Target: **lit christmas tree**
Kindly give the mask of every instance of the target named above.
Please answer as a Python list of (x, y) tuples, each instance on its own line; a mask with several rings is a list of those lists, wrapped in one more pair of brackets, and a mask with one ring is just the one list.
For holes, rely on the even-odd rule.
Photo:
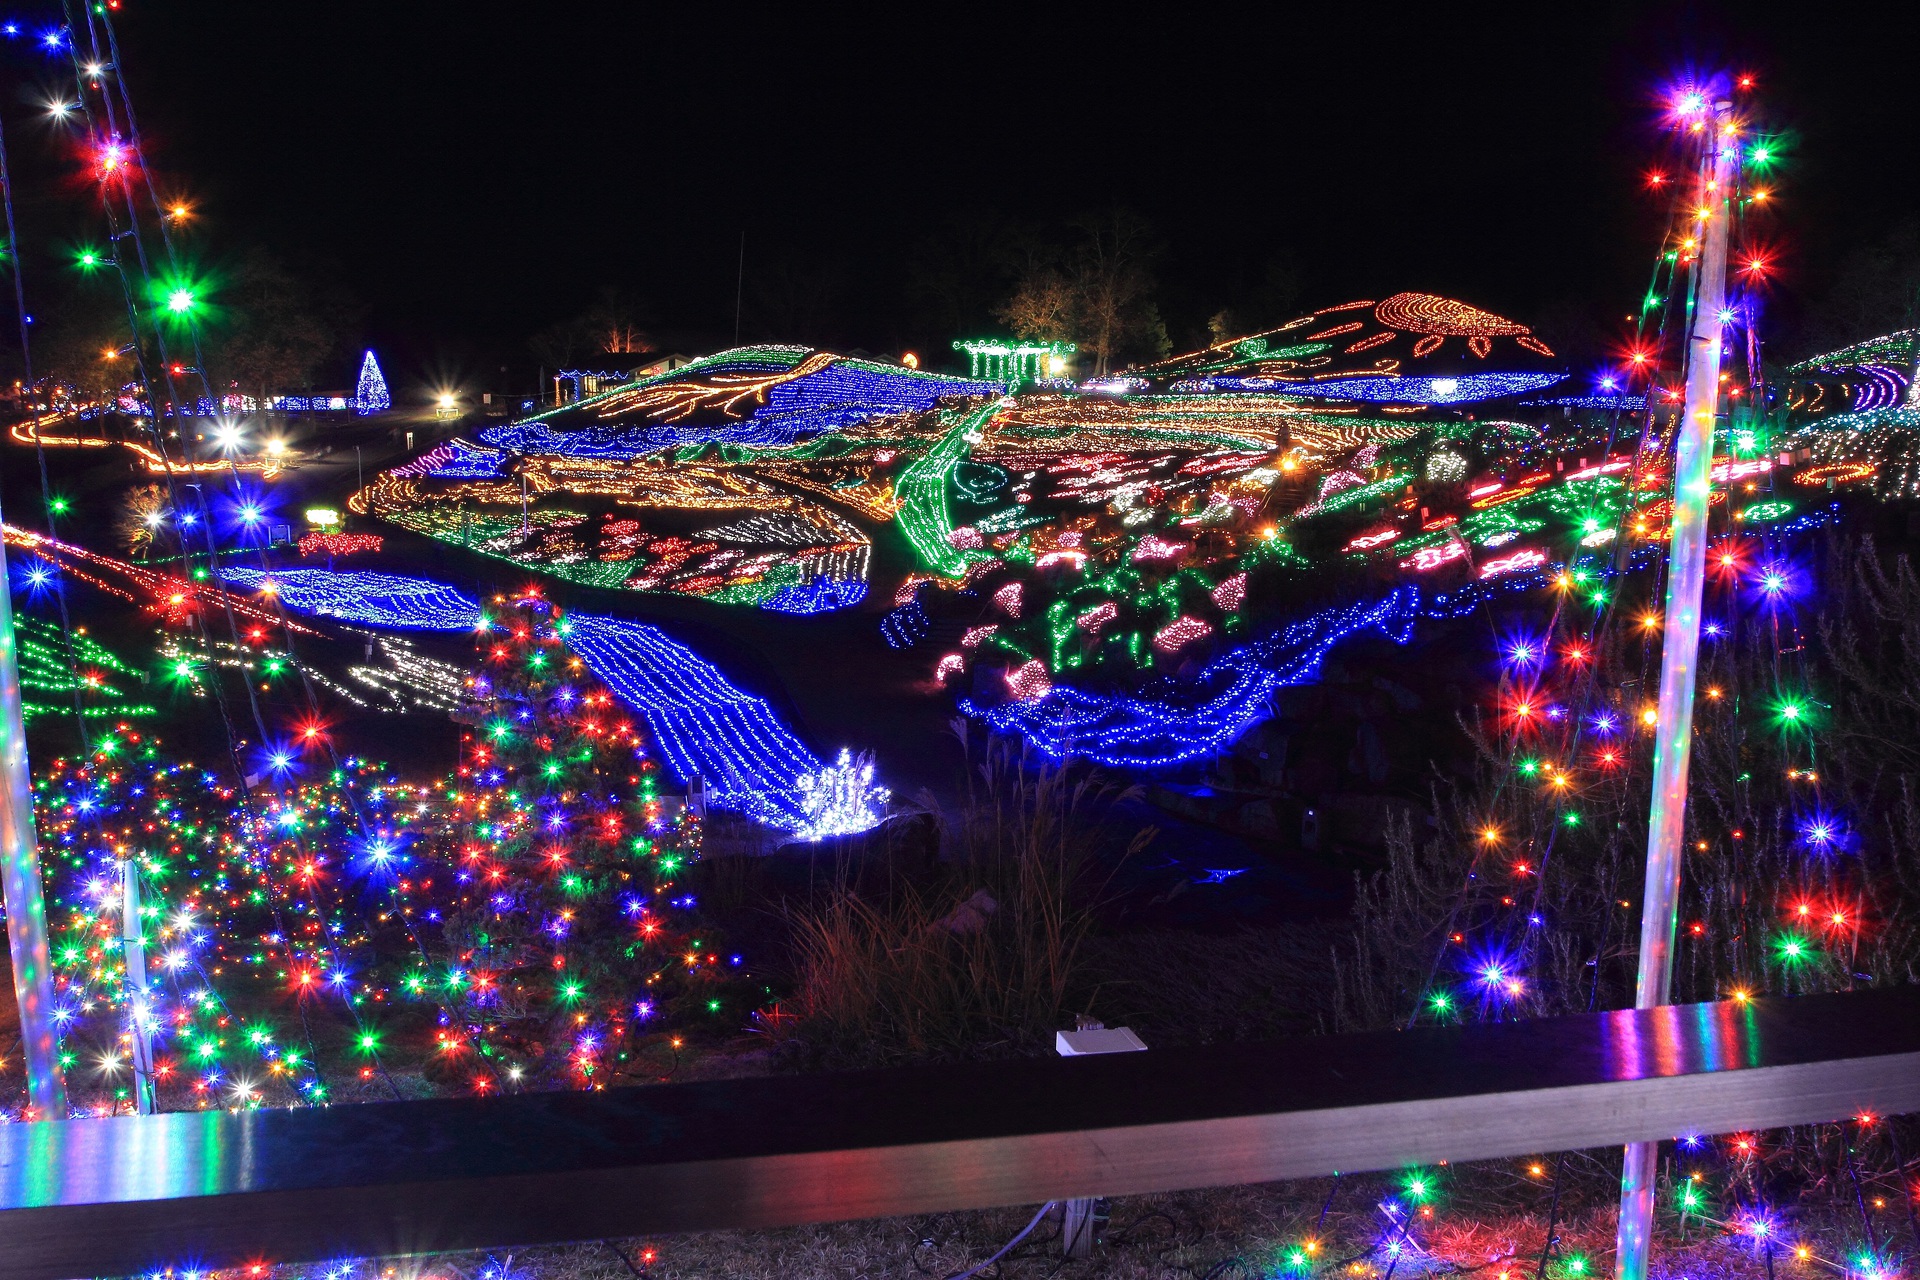
[(407, 995), (440, 1004), (442, 1032), (428, 1078), (481, 1090), (537, 1084), (595, 1087), (624, 1074), (647, 1078), (659, 1073), (634, 1059), (655, 1038), (677, 1051), (682, 1041), (666, 1032), (740, 1025), (746, 976), (695, 918), (695, 900), (675, 883), (699, 852), (700, 826), (692, 814), (670, 814), (657, 794), (658, 771), (639, 725), (563, 645), (568, 622), (546, 602), (526, 597), (495, 619), (481, 641), (482, 665), (469, 681), (473, 701), (456, 717), (469, 725), (460, 774), (448, 791), (438, 864), (453, 863), (458, 888), (448, 895), (438, 943), (399, 983)]
[[(131, 1106), (137, 1083), (134, 1038), (143, 1035), (153, 1055), (153, 1083), (161, 1110), (319, 1103), (332, 1098), (310, 1034), (312, 1023), (341, 1019), (357, 1035), (369, 1030), (358, 1014), (372, 992), (349, 978), (353, 955), (368, 940), (333, 887), (332, 847), (353, 824), (348, 790), (373, 776), (362, 762), (248, 800), (217, 773), (169, 757), (151, 736), (123, 722), (95, 739), (86, 756), (54, 758), (34, 783), (35, 809), (49, 875), (57, 1022), (76, 1105), (100, 1115)], [(135, 879), (143, 977), (129, 971), (125, 895)], [(281, 1012), (289, 999), (303, 1007), (298, 1023)]]
[(356, 414), (364, 416), (391, 409), (392, 402), (386, 381), (372, 351), (365, 353), (357, 384), (354, 405)]

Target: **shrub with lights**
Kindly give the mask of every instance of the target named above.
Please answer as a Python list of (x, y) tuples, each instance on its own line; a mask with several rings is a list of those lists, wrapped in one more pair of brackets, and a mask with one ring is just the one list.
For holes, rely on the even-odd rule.
[(423, 961), (399, 976), (406, 995), (440, 1006), (441, 1031), (429, 1076), (486, 1088), (530, 1084), (585, 1086), (658, 1074), (660, 1063), (643, 1052), (649, 1046), (675, 1049), (685, 1033), (738, 1027), (750, 1011), (741, 957), (726, 952), (681, 881), (700, 850), (701, 823), (676, 800), (670, 806), (659, 794), (660, 773), (641, 728), (563, 643), (568, 622), (553, 605), (529, 595), (489, 623), (460, 720), (467, 726), (458, 781), (446, 791), (439, 829), (429, 840), (452, 884)]

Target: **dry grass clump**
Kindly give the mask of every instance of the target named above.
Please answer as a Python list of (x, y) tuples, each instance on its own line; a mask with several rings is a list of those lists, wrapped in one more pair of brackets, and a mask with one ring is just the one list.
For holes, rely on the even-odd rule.
[(1236, 928), (1216, 935), (1171, 929), (1100, 935), (1089, 939), (1083, 951), (1082, 982), (1090, 994), (1086, 1003), (1108, 1025), (1129, 1025), (1152, 1048), (1166, 1048), (1240, 1041), (1267, 1041), (1317, 1034), (1331, 1029), (1332, 948), (1349, 930), (1342, 922)]
[[(1064, 1024), (1106, 883), (1094, 860), (1112, 804), (1132, 794), (1033, 760), (1003, 741), (993, 741), (969, 771), (969, 803), (951, 817), (935, 816), (936, 854), (918, 874), (898, 874), (892, 861), (879, 869), (843, 861), (824, 890), (788, 912), (791, 994), (775, 1024), (781, 1039), (830, 1066), (1032, 1052)], [(1127, 855), (1142, 850), (1155, 834), (1152, 828), (1134, 833)]]

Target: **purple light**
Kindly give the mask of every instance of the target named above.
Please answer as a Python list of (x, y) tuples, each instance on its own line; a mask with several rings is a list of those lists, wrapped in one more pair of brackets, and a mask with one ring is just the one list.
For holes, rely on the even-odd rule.
[(1466, 969), (1474, 984), (1481, 988), (1485, 1000), (1489, 1003), (1503, 1003), (1520, 999), (1525, 993), (1525, 984), (1518, 961), (1503, 949), (1487, 947), (1468, 959)]
[(1799, 828), (1800, 837), (1809, 850), (1818, 855), (1832, 855), (1842, 853), (1852, 845), (1854, 837), (1840, 817), (1828, 812), (1818, 811), (1806, 816)]
[(1506, 648), (1509, 661), (1517, 665), (1531, 665), (1542, 660), (1545, 653), (1545, 645), (1528, 637), (1509, 643)]
[(1760, 567), (1751, 578), (1752, 585), (1760, 592), (1767, 605), (1776, 606), (1801, 593), (1802, 588), (1799, 576), (1787, 561), (1774, 561)]

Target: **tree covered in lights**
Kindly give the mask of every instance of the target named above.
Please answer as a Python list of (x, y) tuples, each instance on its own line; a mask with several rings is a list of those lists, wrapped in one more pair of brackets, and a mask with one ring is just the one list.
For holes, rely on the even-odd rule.
[[(337, 1019), (356, 1026), (370, 989), (350, 977), (369, 938), (338, 885), (339, 861), (333, 854), (350, 826), (348, 789), (370, 770), (330, 771), (248, 799), (221, 774), (173, 757), (151, 735), (125, 721), (101, 729), (84, 756), (55, 758), (36, 772), (35, 813), (48, 885), (56, 1019), (75, 1106), (106, 1113), (131, 1106), (133, 1037), (143, 1028), (151, 1046), (161, 1109), (320, 1103), (331, 1098), (342, 1064), (322, 1065), (311, 1035), (313, 1027)], [(147, 978), (144, 994), (129, 974), (124, 911), (129, 879), (137, 896), (140, 947)]]
[(480, 636), (479, 664), (470, 677), (459, 776), (448, 789), (439, 840), (459, 887), (446, 908), (427, 962), (410, 968), (400, 980), (406, 996), (440, 1006), (439, 1052), (428, 1075), (481, 1090), (539, 1084), (584, 1087), (660, 1073), (654, 1047), (679, 1044), (675, 1032), (734, 1029), (750, 1012), (739, 957), (728, 953), (700, 916), (682, 878), (699, 854), (702, 828), (696, 817), (660, 795), (660, 773), (642, 725), (568, 652), (566, 617), (538, 597), (501, 605)]
[(356, 413), (365, 416), (391, 409), (391, 396), (382, 371), (372, 351), (368, 349), (364, 356), (357, 383), (353, 406)]
[[(507, 612), (482, 640), (481, 662), (470, 679), (461, 768), (434, 783), (406, 782), (361, 759), (333, 760), (320, 734), (295, 737), (249, 786), (174, 757), (130, 719), (92, 724), (86, 755), (51, 759), (36, 770), (35, 801), (48, 885), (58, 1024), (76, 1106), (105, 1113), (132, 1107), (135, 1036), (151, 1045), (161, 1109), (309, 1104), (400, 1096), (416, 1072), (447, 1091), (593, 1086), (614, 1078), (654, 1078), (671, 1067), (685, 1038), (729, 1034), (751, 1015), (755, 996), (739, 961), (704, 924), (681, 878), (700, 852), (699, 822), (666, 806), (642, 727), (565, 650), (562, 619), (533, 601)], [(145, 986), (130, 971), (124, 906), (133, 884)]]
[(80, 695), (83, 720), (148, 718), (158, 714), (152, 703), (132, 698), (132, 688), (145, 680), (144, 674), (88, 634), (87, 626), (77, 626), (70, 633), (45, 619), (24, 615), (15, 618), (16, 653), (23, 695), (22, 708), (24, 719), (72, 717), (76, 693)]

